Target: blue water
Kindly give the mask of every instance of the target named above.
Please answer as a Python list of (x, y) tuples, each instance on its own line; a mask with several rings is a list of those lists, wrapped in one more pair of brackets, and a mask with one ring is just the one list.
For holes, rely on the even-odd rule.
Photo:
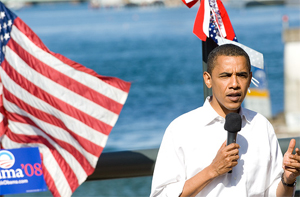
[[(93, 10), (89, 8), (87, 4), (47, 4), (28, 7), (15, 11), (36, 33), (51, 51), (59, 53), (92, 69), (102, 75), (113, 76), (132, 82), (132, 86), (126, 103), (121, 113), (118, 121), (111, 133), (104, 151), (110, 151), (158, 148), (165, 129), (174, 118), (203, 104), (202, 57), (201, 41), (192, 32), (194, 20), (198, 8), (189, 9), (185, 7), (175, 8), (106, 9)], [(281, 36), (282, 30), (282, 16), (288, 14), (290, 26), (300, 27), (300, 7), (271, 6), (240, 9), (226, 7), (238, 39), (243, 44), (263, 53), (268, 82), (270, 90), (272, 106), (272, 112), (274, 116), (284, 111), (283, 72), (283, 51), (284, 47)], [(148, 196), (150, 192), (151, 177), (136, 178), (101, 181), (86, 182), (75, 191), (74, 196)], [(49, 192), (26, 195), (29, 196), (49, 196)]]

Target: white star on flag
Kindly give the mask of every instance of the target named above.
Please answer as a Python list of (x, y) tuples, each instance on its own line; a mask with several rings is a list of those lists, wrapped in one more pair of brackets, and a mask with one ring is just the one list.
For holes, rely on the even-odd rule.
[(3, 28), (6, 29), (7, 27), (6, 23), (3, 23)]
[(11, 27), (12, 25), (12, 20), (8, 20), (8, 22), (7, 26)]
[(9, 34), (7, 33), (5, 33), (4, 39), (7, 40), (10, 38)]
[(5, 16), (5, 12), (1, 12), (0, 17), (2, 20)]

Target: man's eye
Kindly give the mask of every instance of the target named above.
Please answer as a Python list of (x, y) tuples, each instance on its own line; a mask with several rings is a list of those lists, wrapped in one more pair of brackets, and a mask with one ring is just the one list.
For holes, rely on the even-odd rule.
[(230, 75), (220, 75), (221, 78), (225, 78), (230, 77)]
[(248, 76), (248, 74), (246, 73), (242, 73), (237, 75), (240, 77), (245, 78), (249, 77)]

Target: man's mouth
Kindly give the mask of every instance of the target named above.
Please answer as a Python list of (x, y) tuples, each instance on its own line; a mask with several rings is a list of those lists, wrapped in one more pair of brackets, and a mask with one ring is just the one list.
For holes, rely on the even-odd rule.
[(241, 93), (231, 93), (226, 96), (231, 100), (231, 101), (236, 102), (240, 99), (241, 95)]

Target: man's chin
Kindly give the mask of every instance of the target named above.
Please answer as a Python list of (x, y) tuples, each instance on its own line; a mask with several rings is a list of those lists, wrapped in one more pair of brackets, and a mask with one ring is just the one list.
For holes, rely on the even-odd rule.
[(242, 105), (236, 105), (238, 106), (234, 106), (226, 107), (226, 109), (230, 112), (238, 112), (241, 106)]

